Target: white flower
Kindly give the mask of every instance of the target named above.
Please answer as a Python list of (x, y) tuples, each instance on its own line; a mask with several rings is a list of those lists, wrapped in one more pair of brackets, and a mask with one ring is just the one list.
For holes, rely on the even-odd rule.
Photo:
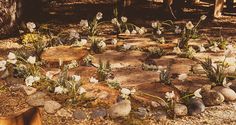
[(181, 53), (181, 49), (178, 47), (174, 47), (173, 51), (174, 53), (179, 54)]
[(215, 52), (220, 51), (220, 48), (219, 48), (217, 43), (214, 43), (214, 45), (208, 48), (212, 51)]
[(123, 88), (120, 90), (121, 94), (130, 95), (131, 93), (131, 91), (130, 90), (126, 88)]
[(190, 20), (187, 24), (186, 22), (186, 27), (188, 30), (192, 30), (194, 27), (194, 26)]
[(35, 23), (31, 22), (28, 22), (26, 25), (26, 27), (30, 30), (28, 31), (33, 32), (34, 31), (36, 27)]
[(104, 48), (106, 47), (106, 43), (104, 41), (100, 41), (98, 44), (99, 47)]
[(188, 77), (187, 74), (181, 74), (178, 76), (178, 80), (181, 80), (182, 82)]
[(94, 84), (98, 83), (98, 80), (95, 78), (94, 77), (90, 77), (89, 82), (92, 83), (96, 83)]
[(117, 18), (113, 18), (111, 21), (113, 25), (114, 23), (116, 25), (118, 22)]
[(127, 29), (125, 32), (126, 35), (130, 35), (130, 31)]
[(61, 86), (57, 86), (59, 87), (55, 87), (54, 92), (54, 93), (61, 94), (69, 92), (67, 91), (69, 90)]
[(132, 88), (134, 89), (130, 90), (131, 94), (130, 92), (131, 95), (136, 93), (136, 89)]
[(4, 71), (6, 68), (6, 64), (8, 63), (4, 60), (0, 61), (0, 71)]
[(40, 77), (35, 76), (37, 77), (32, 76), (28, 76), (25, 80), (26, 87), (27, 86), (32, 86), (33, 83), (40, 80)]
[(179, 26), (175, 26), (175, 32), (176, 34), (180, 34), (182, 31)]
[(16, 55), (14, 53), (10, 52), (7, 57), (8, 57), (7, 63), (8, 62), (14, 64), (17, 62)]
[(132, 30), (131, 34), (132, 33), (133, 34), (137, 34), (137, 31), (136, 30)]
[(200, 87), (199, 89), (198, 89), (193, 93), (195, 98), (202, 98), (201, 93), (200, 95), (201, 89)]
[(158, 22), (152, 22), (152, 26), (154, 29), (157, 28), (158, 24)]
[(118, 41), (116, 40), (118, 39), (112, 39), (111, 43), (114, 45), (116, 45)]
[(126, 43), (126, 44), (123, 45), (123, 47), (125, 50), (129, 50), (131, 48), (131, 44)]
[(79, 25), (82, 27), (86, 28), (89, 27), (88, 20), (81, 20)]
[(200, 51), (201, 52), (205, 52), (206, 50), (203, 44), (202, 44), (198, 46)]
[(159, 35), (163, 34), (162, 33), (160, 29), (159, 29), (155, 32)]
[(226, 78), (224, 78), (222, 85), (227, 88), (231, 86), (232, 84), (230, 81), (228, 84)]
[(60, 57), (59, 59), (59, 66), (62, 66), (63, 62), (63, 61)]
[(208, 17), (206, 15), (202, 15), (200, 18), (202, 20), (204, 20)]
[(80, 87), (79, 87), (78, 91), (80, 95), (87, 92), (85, 89), (86, 88)]
[(81, 78), (79, 75), (72, 75), (72, 78), (75, 82), (79, 82)]
[(128, 18), (123, 16), (122, 15), (121, 20), (124, 24), (125, 23), (127, 22)]
[(147, 29), (145, 27), (141, 27), (138, 31), (140, 35), (143, 35), (146, 31), (147, 33)]
[(48, 79), (52, 79), (53, 77), (53, 71), (48, 71), (47, 73), (46, 71), (46, 76)]
[(31, 56), (27, 59), (27, 63), (28, 62), (31, 64), (35, 64), (36, 60), (36, 57), (32, 56)]
[(99, 20), (103, 18), (103, 13), (99, 12), (96, 14), (96, 19)]
[(81, 39), (81, 41), (80, 41), (82, 45), (88, 44), (87, 43), (87, 39)]
[(173, 99), (175, 96), (175, 94), (173, 90), (170, 94), (170, 92), (166, 92), (165, 94), (165, 98), (169, 101)]

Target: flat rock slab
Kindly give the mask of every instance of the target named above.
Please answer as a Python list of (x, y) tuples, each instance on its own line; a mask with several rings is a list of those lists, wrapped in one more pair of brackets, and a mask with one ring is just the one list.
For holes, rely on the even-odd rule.
[(159, 81), (159, 73), (154, 71), (146, 71), (142, 70), (141, 65), (138, 67), (130, 67), (115, 69), (113, 72), (115, 76), (115, 80), (119, 81), (122, 84), (120, 85), (124, 87), (131, 86), (129, 87), (133, 86), (136, 86), (140, 84), (147, 83), (151, 83), (157, 81)]
[(93, 64), (99, 64), (99, 59), (101, 59), (103, 61), (110, 61), (111, 67), (112, 68), (121, 68), (131, 66), (135, 66), (140, 65), (143, 63), (140, 60), (145, 58), (144, 53), (139, 51), (131, 51), (123, 52), (119, 52), (112, 50), (107, 50), (107, 51), (101, 54), (94, 55), (95, 58), (93, 62), (95, 63)]
[(55, 47), (51, 47), (47, 49), (42, 53), (41, 57), (44, 62), (50, 67), (54, 67), (59, 65), (59, 60), (62, 60), (63, 62), (63, 64), (65, 64), (69, 63), (73, 60), (79, 61), (88, 54), (88, 51), (86, 49), (79, 47), (63, 46), (59, 46)]

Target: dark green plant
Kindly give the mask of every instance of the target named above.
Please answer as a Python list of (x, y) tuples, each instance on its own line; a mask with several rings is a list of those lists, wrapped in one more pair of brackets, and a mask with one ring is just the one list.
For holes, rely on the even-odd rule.
[(110, 77), (111, 75), (111, 69), (110, 62), (108, 61), (105, 63), (100, 60), (99, 61), (99, 66), (97, 70), (97, 74), (99, 82), (100, 81), (104, 81)]
[(158, 48), (152, 48), (148, 49), (148, 54), (147, 54), (149, 58), (159, 58), (165, 55), (166, 53), (164, 49)]
[(161, 70), (160, 75), (159, 79), (160, 77), (160, 82), (166, 85), (171, 85), (172, 84), (171, 80), (170, 67), (169, 65), (166, 70)]

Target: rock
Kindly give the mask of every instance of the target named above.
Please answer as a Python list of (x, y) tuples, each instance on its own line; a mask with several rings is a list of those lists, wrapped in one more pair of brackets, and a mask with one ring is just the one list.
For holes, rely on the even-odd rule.
[(74, 110), (73, 117), (78, 120), (83, 120), (87, 118), (87, 116), (85, 112), (80, 109), (77, 109), (75, 112)]
[(219, 92), (212, 90), (208, 91), (202, 92), (202, 96), (203, 98), (202, 99), (205, 105), (208, 106), (212, 106), (221, 104), (224, 100), (224, 96)]
[(236, 95), (235, 91), (230, 88), (228, 88), (221, 86), (216, 86), (218, 87), (214, 87), (213, 90), (215, 90), (221, 93), (224, 97), (226, 101), (234, 101), (236, 99)]
[(125, 100), (121, 101), (111, 106), (108, 112), (109, 112), (109, 116), (112, 118), (123, 117), (128, 116), (131, 110), (131, 104), (130, 100)]
[(84, 98), (87, 99), (91, 99), (96, 98), (96, 96), (94, 92), (87, 92), (84, 94)]
[(196, 98), (192, 98), (194, 99), (191, 99), (189, 104), (188, 109), (190, 115), (196, 115), (201, 113), (205, 111), (205, 106), (202, 100), (203, 99)]
[(23, 88), (27, 95), (31, 95), (35, 93), (37, 90), (38, 89), (28, 86), (23, 86)]
[(34, 94), (29, 96), (26, 101), (30, 106), (43, 106), (46, 100), (45, 101), (46, 94), (42, 92), (37, 92)]
[(155, 115), (155, 119), (158, 121), (165, 121), (167, 118), (167, 113), (164, 111), (157, 111)]
[(157, 108), (158, 106), (162, 106), (160, 104), (154, 101), (151, 101), (151, 105), (152, 107)]
[(140, 117), (145, 117), (149, 114), (148, 113), (147, 109), (143, 107), (139, 107), (137, 112), (134, 113), (136, 114)]
[(99, 99), (104, 99), (108, 98), (109, 94), (108, 92), (104, 91), (103, 91), (99, 93), (98, 96)]
[(97, 109), (93, 111), (91, 115), (91, 119), (96, 119), (97, 118), (104, 117), (108, 114), (107, 113), (106, 109), (102, 108), (98, 109)]
[(69, 118), (67, 117), (72, 117), (72, 116), (71, 112), (69, 112), (63, 108), (57, 111), (57, 113), (58, 116), (64, 117)]
[(48, 113), (50, 114), (57, 113), (55, 112), (61, 108), (61, 104), (57, 103), (59, 102), (53, 101), (46, 101), (44, 105), (44, 110)]
[(175, 115), (178, 116), (183, 116), (187, 115), (188, 111), (187, 107), (185, 105), (181, 104), (175, 104), (174, 111)]
[(204, 74), (205, 72), (201, 65), (202, 64), (195, 64), (197, 65), (193, 65), (191, 69), (193, 73), (198, 74)]

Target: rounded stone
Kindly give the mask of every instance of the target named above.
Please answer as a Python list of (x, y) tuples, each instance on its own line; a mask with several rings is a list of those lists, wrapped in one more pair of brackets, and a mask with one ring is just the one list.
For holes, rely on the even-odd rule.
[(182, 104), (175, 104), (174, 108), (174, 112), (176, 116), (183, 116), (187, 115), (188, 111), (187, 106), (186, 106)]
[(205, 105), (207, 106), (211, 106), (220, 105), (223, 101), (224, 103), (225, 98), (224, 97), (221, 93), (214, 90), (210, 90), (210, 91), (203, 92), (202, 95), (202, 99)]
[(230, 88), (223, 87), (221, 86), (216, 86), (218, 87), (214, 87), (213, 89), (221, 93), (224, 97), (226, 101), (234, 101), (236, 99), (236, 95), (235, 91)]
[(201, 113), (205, 111), (205, 106), (202, 100), (203, 99), (196, 98), (192, 98), (190, 101), (188, 108), (189, 114), (192, 115), (196, 115)]

